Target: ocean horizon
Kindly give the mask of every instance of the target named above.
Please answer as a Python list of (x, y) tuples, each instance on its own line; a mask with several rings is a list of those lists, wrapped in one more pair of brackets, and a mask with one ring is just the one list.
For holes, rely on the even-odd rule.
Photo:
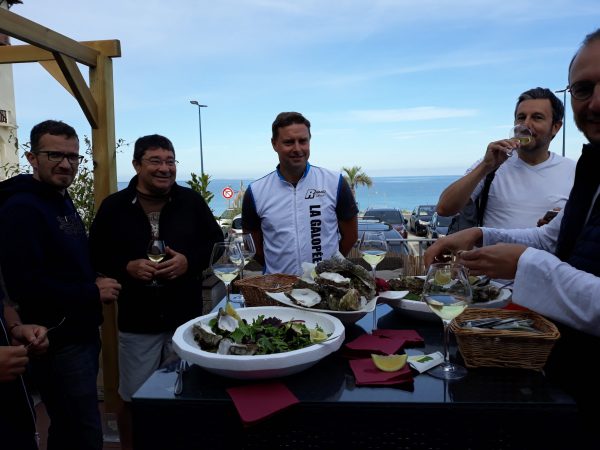
[[(442, 176), (403, 176), (371, 177), (373, 184), (370, 189), (364, 186), (357, 186), (356, 191), (357, 202), (361, 212), (368, 208), (383, 207), (396, 208), (402, 210), (412, 211), (416, 206), (424, 204), (436, 204), (442, 191), (450, 184), (458, 179), (462, 175), (446, 175)], [(228, 188), (234, 191), (234, 196), (239, 193), (241, 187), (246, 188), (254, 180), (246, 179), (211, 179), (208, 189), (215, 195), (209, 204), (215, 215), (219, 215), (233, 202), (223, 197), (223, 189)], [(128, 181), (118, 182), (118, 190), (122, 189), (128, 185)], [(185, 180), (177, 180), (178, 184), (189, 188)]]

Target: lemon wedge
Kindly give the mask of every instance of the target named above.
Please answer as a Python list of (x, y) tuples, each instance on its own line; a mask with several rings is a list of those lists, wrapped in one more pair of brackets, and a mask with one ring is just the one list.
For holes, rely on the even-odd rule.
[(227, 302), (226, 305), (225, 312), (229, 315), (235, 319), (239, 322), (241, 319), (239, 315), (236, 310), (231, 303)]
[(399, 370), (404, 367), (407, 361), (407, 354), (397, 355), (385, 355), (371, 354), (372, 361), (376, 367), (382, 371), (389, 372), (393, 372)]
[(440, 285), (444, 285), (448, 284), (451, 280), (451, 277), (449, 271), (446, 271), (440, 270), (434, 273), (434, 280), (435, 284)]
[(329, 337), (328, 336), (324, 331), (317, 329), (309, 329), (310, 337), (311, 342), (320, 342), (325, 340)]

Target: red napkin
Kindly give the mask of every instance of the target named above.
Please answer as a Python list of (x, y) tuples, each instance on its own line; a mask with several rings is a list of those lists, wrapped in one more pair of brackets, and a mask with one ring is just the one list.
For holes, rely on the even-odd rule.
[(372, 353), (385, 354), (394, 354), (408, 344), (423, 344), (423, 339), (415, 330), (376, 330), (371, 334), (364, 334), (345, 345), (343, 355), (350, 359), (359, 359), (367, 357)]
[(379, 370), (374, 364), (371, 358), (363, 359), (352, 360), (349, 362), (356, 380), (356, 385), (391, 385), (407, 383), (413, 383), (413, 378), (412, 373), (409, 365), (407, 364), (400, 370), (393, 372), (387, 372)]
[(249, 425), (265, 419), (278, 412), (286, 408), (299, 402), (296, 396), (288, 389), (286, 385), (279, 381), (251, 384), (229, 388), (226, 390), (231, 397), (243, 423)]
[(503, 309), (510, 310), (525, 311), (529, 311), (529, 309), (527, 308), (511, 302), (510, 301), (507, 305), (502, 308)]

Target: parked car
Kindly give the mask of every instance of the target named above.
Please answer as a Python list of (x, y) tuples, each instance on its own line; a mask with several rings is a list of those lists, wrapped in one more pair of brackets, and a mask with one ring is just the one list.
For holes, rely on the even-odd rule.
[(370, 208), (365, 211), (364, 217), (367, 218), (372, 218), (371, 217), (379, 219), (380, 221), (388, 223), (406, 239), (408, 236), (408, 232), (406, 228), (407, 221), (402, 214), (401, 211), (395, 208)]
[(448, 232), (448, 228), (454, 216), (442, 216), (437, 214), (437, 212), (432, 215), (432, 216), (429, 224), (427, 228), (427, 237), (431, 239), (435, 239), (446, 236)]
[(384, 233), (390, 254), (393, 253), (407, 255), (411, 254), (409, 247), (402, 235), (389, 224), (376, 219), (363, 219), (358, 221), (358, 237), (357, 246), (366, 231), (381, 231)]
[(435, 213), (435, 205), (419, 205), (413, 210), (409, 219), (409, 227), (410, 231), (414, 232), (418, 236), (426, 236), (427, 232), (427, 225), (428, 225), (432, 215)]
[(231, 226), (233, 219), (240, 210), (232, 208), (228, 208), (218, 217), (217, 221), (223, 231), (224, 234), (226, 234)]
[(242, 217), (240, 213), (233, 218), (232, 223), (230, 229), (230, 233), (238, 234), (242, 234), (243, 233), (242, 224)]

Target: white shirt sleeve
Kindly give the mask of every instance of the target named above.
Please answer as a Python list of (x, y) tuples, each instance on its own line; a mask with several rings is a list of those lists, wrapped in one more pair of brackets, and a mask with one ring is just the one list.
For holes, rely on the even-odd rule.
[(553, 255), (563, 215), (563, 210), (549, 224), (543, 227), (514, 230), (502, 230), (482, 228), (484, 245), (492, 245), (499, 242), (518, 243), (530, 246), (519, 258), (513, 289), (513, 302), (579, 330), (600, 337), (600, 278), (581, 270), (576, 269)]

